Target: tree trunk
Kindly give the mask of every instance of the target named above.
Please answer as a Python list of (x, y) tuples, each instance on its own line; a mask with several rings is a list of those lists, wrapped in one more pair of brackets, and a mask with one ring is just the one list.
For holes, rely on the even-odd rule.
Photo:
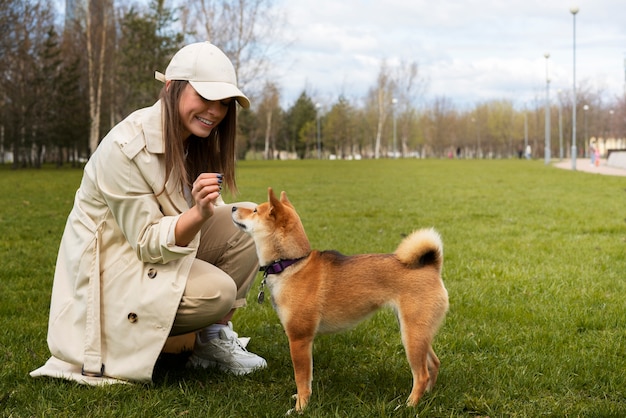
[(378, 117), (376, 137), (375, 148), (375, 159), (378, 159), (380, 155), (381, 140), (384, 123), (386, 114), (385, 109), (385, 105), (384, 101), (385, 97), (384, 86), (379, 86), (378, 93)]
[(270, 158), (270, 145), (271, 131), (272, 113), (272, 109), (270, 108), (267, 113), (266, 116), (265, 142), (264, 157), (267, 160), (272, 159), (274, 158)]
[(104, 68), (104, 63), (106, 43), (107, 23), (108, 10), (103, 10), (102, 15), (102, 21), (100, 27), (95, 29), (100, 29), (101, 40), (98, 60), (96, 61), (94, 48), (97, 46), (94, 40), (93, 31), (94, 31), (92, 19), (91, 1), (87, 1), (86, 23), (87, 43), (87, 47), (89, 90), (89, 102), (90, 124), (89, 143), (88, 152), (89, 156), (94, 152), (99, 142), (100, 132), (100, 119), (102, 99), (102, 91)]

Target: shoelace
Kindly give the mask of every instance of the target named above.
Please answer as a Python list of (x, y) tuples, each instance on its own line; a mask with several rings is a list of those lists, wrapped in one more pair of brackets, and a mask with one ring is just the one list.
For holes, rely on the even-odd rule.
[(229, 342), (229, 343), (239, 347), (242, 351), (247, 352), (247, 350), (241, 343), (236, 335), (232, 335), (234, 336), (231, 336), (225, 341)]

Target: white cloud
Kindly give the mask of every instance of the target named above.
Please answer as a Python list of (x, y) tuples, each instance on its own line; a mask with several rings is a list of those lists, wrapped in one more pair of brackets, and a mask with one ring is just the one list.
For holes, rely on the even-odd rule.
[[(295, 0), (279, 0), (275, 6), (286, 8), (288, 19), (287, 36), (294, 42), (277, 64), (282, 69), (276, 82), (283, 87), (284, 101), (290, 105), (304, 89), (317, 99), (331, 102), (341, 94), (355, 98), (364, 96), (375, 82), (382, 60), (392, 65), (401, 61), (414, 61), (418, 63), (423, 77), (428, 80), (428, 97), (446, 96), (459, 105), (469, 105), (486, 100), (509, 98), (519, 103), (531, 100), (545, 88), (545, 52), (550, 52), (549, 67), (552, 89), (571, 89), (573, 73), (573, 17), (569, 11), (571, 3), (560, 0), (450, 0), (439, 2), (420, 0), (318, 0), (314, 2)], [(580, 11), (576, 16), (577, 81), (587, 80), (594, 85), (605, 87), (611, 98), (624, 92), (624, 60), (626, 52), (626, 3), (622, 0), (580, 0)]]

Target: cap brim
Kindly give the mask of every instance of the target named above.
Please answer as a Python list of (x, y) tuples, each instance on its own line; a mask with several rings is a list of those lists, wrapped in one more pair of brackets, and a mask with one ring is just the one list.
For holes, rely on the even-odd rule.
[(223, 82), (207, 82), (189, 81), (193, 88), (205, 99), (214, 101), (221, 100), (228, 98), (235, 98), (243, 108), (250, 108), (250, 101), (239, 89), (232, 84)]

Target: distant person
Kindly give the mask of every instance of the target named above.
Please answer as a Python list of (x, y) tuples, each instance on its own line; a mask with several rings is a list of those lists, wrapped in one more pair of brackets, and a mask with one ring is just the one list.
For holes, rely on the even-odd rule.
[(70, 379), (90, 384), (151, 380), (154, 367), (168, 337), (196, 332), (195, 347), (188, 363), (190, 367), (213, 367), (236, 374), (245, 374), (267, 366), (264, 359), (246, 350), (232, 328), (231, 319), (236, 309), (245, 306), (246, 296), (259, 268), (254, 244), (251, 237), (233, 225), (230, 206), (221, 199), (222, 185), (235, 194), (235, 140), (237, 103), (246, 108), (250, 105), (248, 98), (238, 89), (234, 67), (223, 52), (206, 41), (185, 46), (174, 55), (164, 74), (157, 73), (156, 78), (164, 82), (159, 99), (153, 106), (136, 111), (112, 129), (104, 138), (88, 161), (60, 245), (52, 290), (47, 342), (52, 355), (46, 364), (30, 375)]
[(592, 166), (595, 166), (596, 164), (596, 157), (597, 157), (595, 144), (593, 143), (591, 143), (590, 148), (589, 155), (590, 153), (590, 162)]
[(531, 159), (532, 155), (532, 152), (530, 144), (528, 144), (525, 151), (526, 159)]

